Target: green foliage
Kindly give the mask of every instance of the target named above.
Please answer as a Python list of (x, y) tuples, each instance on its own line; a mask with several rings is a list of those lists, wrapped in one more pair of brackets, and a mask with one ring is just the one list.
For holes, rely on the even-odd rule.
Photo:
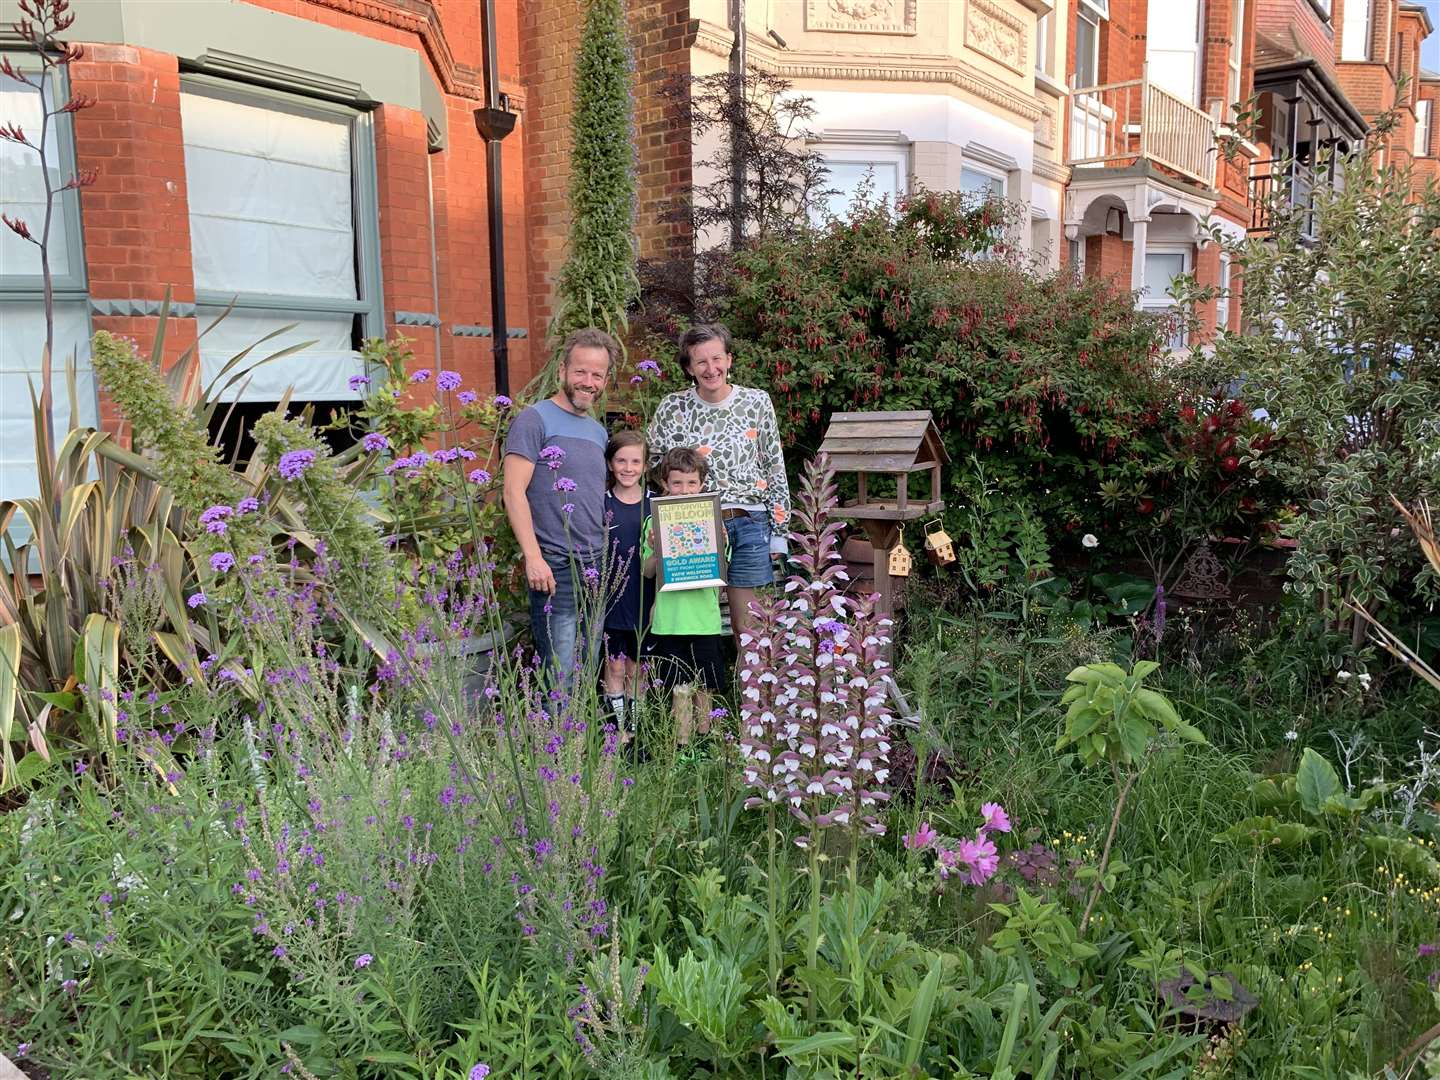
[(1181, 531), (1189, 537), (1219, 530), (1246, 535), (1255, 532), (1273, 507), (1273, 492), (1260, 484), (1251, 465), (1196, 428), (1195, 409), (1228, 417), (1229, 399), (1210, 397), (1209, 384), (1194, 384), (1163, 356), (1162, 324), (1134, 308), (1133, 298), (1096, 279), (1077, 282), (1069, 272), (1050, 274), (1002, 256), (1006, 211), (997, 203), (976, 204), (957, 194), (921, 193), (893, 207), (860, 206), (827, 228), (765, 238), (737, 253), (719, 309), (737, 338), (737, 380), (769, 390), (788, 446), (817, 447), (830, 413), (855, 409), (932, 410), (953, 464), (945, 478), (951, 536), (966, 536), (970, 496), (983, 489), (999, 512), (977, 556), (980, 581), (997, 580), (999, 555), (1024, 546), (1038, 567), (1043, 553), (1090, 531), (1105, 537), (1107, 556), (1119, 556), (1139, 537)]
[(1018, 889), (1016, 902), (1012, 905), (993, 903), (990, 908), (1005, 919), (1004, 927), (991, 937), (990, 945), (1002, 954), (1012, 954), (1022, 951), (1022, 945), (1044, 963), (1047, 973), (1058, 985), (1071, 989), (1078, 985), (1084, 963), (1099, 955), (1094, 946), (1079, 940), (1074, 922), (1063, 911), (1059, 902), (1044, 902), (1022, 888)]
[(1341, 177), (1334, 187), (1317, 182), (1309, 207), (1291, 207), (1278, 185), (1270, 236), (1227, 245), (1244, 270), (1244, 323), (1270, 331), (1222, 336), (1215, 348), (1220, 377), (1243, 379), (1247, 399), (1267, 410), (1278, 450), (1258, 465), (1292, 491), (1302, 510), (1287, 528), (1299, 545), (1289, 563), (1290, 587), (1305, 597), (1326, 598), (1333, 620), (1347, 619), (1338, 602), (1347, 599), (1369, 608), (1391, 603), (1413, 608), (1440, 595), (1440, 584), (1409, 540), (1404, 521), (1389, 499), (1392, 494), (1408, 505), (1440, 489), (1440, 288), (1440, 193), (1428, 188), (1416, 202), (1410, 173), (1376, 167), (1379, 141), (1345, 160), (1322, 159), (1316, 171), (1335, 170)]
[(213, 504), (233, 505), (246, 494), (240, 476), (221, 460), (221, 451), (210, 443), (207, 429), (199, 417), (179, 404), (174, 391), (192, 377), (193, 350), (171, 368), (174, 385), (169, 385), (161, 373), (160, 360), (163, 336), (157, 334), (156, 355), (142, 359), (131, 342), (99, 330), (92, 340), (93, 365), (102, 387), (130, 424), (135, 449), (152, 455), (160, 483), (186, 512), (197, 516)]
[(575, 99), (572, 116), (570, 207), (571, 219), (567, 258), (556, 283), (556, 311), (550, 332), (557, 346), (574, 329), (597, 326), (624, 340), (627, 308), (638, 292), (634, 224), (636, 194), (632, 75), (634, 65), (627, 37), (625, 4), (620, 0), (587, 0), (579, 48), (575, 61)]
[(1068, 705), (1064, 731), (1056, 745), (1057, 751), (1073, 744), (1084, 763), (1092, 765), (1101, 760), (1129, 767), (1139, 765), (1160, 728), (1193, 743), (1205, 743), (1205, 738), (1197, 729), (1181, 720), (1173, 706), (1161, 692), (1143, 686), (1143, 681), (1160, 667), (1153, 661), (1137, 661), (1130, 673), (1114, 663), (1092, 664), (1077, 668), (1066, 677), (1073, 685), (1062, 695), (1061, 704)]
[[(363, 459), (347, 473), (347, 483), (366, 482), (378, 496), (376, 514), (399, 549), (424, 564), (440, 562), (482, 541), (495, 555), (498, 591), (508, 609), (520, 606), (521, 597), (513, 569), (518, 553), (500, 500), (501, 450), (514, 410), (473, 392), (437, 390), (434, 400), (423, 402), (429, 385), (410, 383), (413, 356), (406, 338), (398, 336), (390, 340), (368, 339), (362, 351), (367, 370), (375, 374), (362, 406), (341, 421), (384, 436), (388, 444), (366, 468)], [(400, 469), (395, 461), (420, 458), (413, 467)]]

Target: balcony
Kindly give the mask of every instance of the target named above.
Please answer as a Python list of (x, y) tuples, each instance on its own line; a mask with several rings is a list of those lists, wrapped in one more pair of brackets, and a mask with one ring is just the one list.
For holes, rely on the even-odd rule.
[(1092, 166), (1148, 160), (1209, 189), (1215, 186), (1216, 151), (1215, 138), (1217, 122), (1214, 117), (1143, 77), (1137, 80), (1076, 88), (1071, 91), (1069, 156), (1066, 163), (1072, 166)]
[(1317, 187), (1330, 186), (1334, 181), (1332, 175), (1319, 173), (1307, 163), (1273, 159), (1253, 162), (1249, 179), (1249, 202), (1251, 207), (1250, 234), (1264, 236), (1271, 232), (1274, 214), (1277, 208), (1288, 206), (1298, 219), (1300, 239), (1307, 244), (1315, 240), (1314, 195)]

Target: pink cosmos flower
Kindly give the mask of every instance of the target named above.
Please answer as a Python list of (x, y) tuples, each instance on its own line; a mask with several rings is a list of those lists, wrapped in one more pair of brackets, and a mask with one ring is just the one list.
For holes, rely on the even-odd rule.
[(992, 829), (998, 832), (1007, 833), (1011, 832), (1011, 823), (1006, 812), (1001, 805), (994, 803), (986, 803), (981, 805), (981, 813), (984, 820), (984, 829)]

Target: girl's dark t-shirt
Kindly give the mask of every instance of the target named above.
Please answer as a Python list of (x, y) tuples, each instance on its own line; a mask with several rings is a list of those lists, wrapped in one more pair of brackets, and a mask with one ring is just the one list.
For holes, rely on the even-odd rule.
[(607, 526), (606, 547), (610, 566), (607, 578), (611, 592), (604, 623), (606, 628), (638, 631), (646, 624), (653, 599), (654, 584), (643, 579), (641, 561), (641, 531), (643, 522), (650, 512), (648, 496), (633, 504), (626, 504), (607, 490), (604, 502), (604, 520)]

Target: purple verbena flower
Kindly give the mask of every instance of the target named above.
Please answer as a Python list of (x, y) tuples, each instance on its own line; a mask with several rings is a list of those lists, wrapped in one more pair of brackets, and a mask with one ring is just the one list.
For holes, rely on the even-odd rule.
[(348, 380), (349, 389), (353, 392), (358, 393), (363, 388), (369, 385), (371, 380), (368, 376), (362, 375), (351, 375)]
[(553, 490), (562, 493), (573, 493), (577, 488), (577, 484), (575, 480), (568, 477), (561, 476), (556, 479), (553, 486)]
[(298, 479), (314, 464), (316, 454), (314, 450), (306, 449), (288, 451), (280, 457), (278, 465), (279, 475), (285, 480), (290, 481)]
[(423, 368), (415, 371), (408, 377), (411, 383), (423, 383), (428, 382), (432, 374), (431, 369)]
[(254, 512), (258, 510), (260, 505), (258, 499), (251, 497), (244, 497), (236, 504), (236, 509), (238, 513), (243, 514)]
[(463, 406), (469, 406), (475, 403), (478, 399), (478, 394), (473, 391), (466, 390), (458, 393), (457, 398), (458, 403)]
[(187, 604), (192, 610), (205, 606), (207, 602), (207, 598), (203, 592), (198, 592), (188, 597)]
[(354, 967), (358, 970), (369, 966), (373, 960), (373, 955), (366, 953), (362, 953), (354, 960)]
[(436, 384), (439, 389), (443, 391), (452, 391), (458, 389), (462, 381), (461, 377), (457, 371), (445, 370), (439, 373), (436, 380)]
[(513, 403), (510, 397), (503, 395), (496, 395), (492, 402), (498, 409), (504, 409), (510, 407)]
[(481, 467), (470, 471), (468, 478), (470, 482), (480, 485), (486, 484), (490, 482), (492, 478), (490, 473)]
[(384, 435), (378, 432), (370, 432), (365, 435), (362, 440), (362, 447), (366, 452), (375, 453), (387, 449), (390, 445), (388, 438)]
[(209, 561), (209, 564), (212, 570), (217, 573), (226, 573), (235, 566), (235, 559), (232, 553), (222, 551), (212, 554)]
[(467, 1080), (484, 1080), (490, 1075), (491, 1071), (490, 1066), (484, 1063), (476, 1063), (469, 1071), (467, 1075)]

